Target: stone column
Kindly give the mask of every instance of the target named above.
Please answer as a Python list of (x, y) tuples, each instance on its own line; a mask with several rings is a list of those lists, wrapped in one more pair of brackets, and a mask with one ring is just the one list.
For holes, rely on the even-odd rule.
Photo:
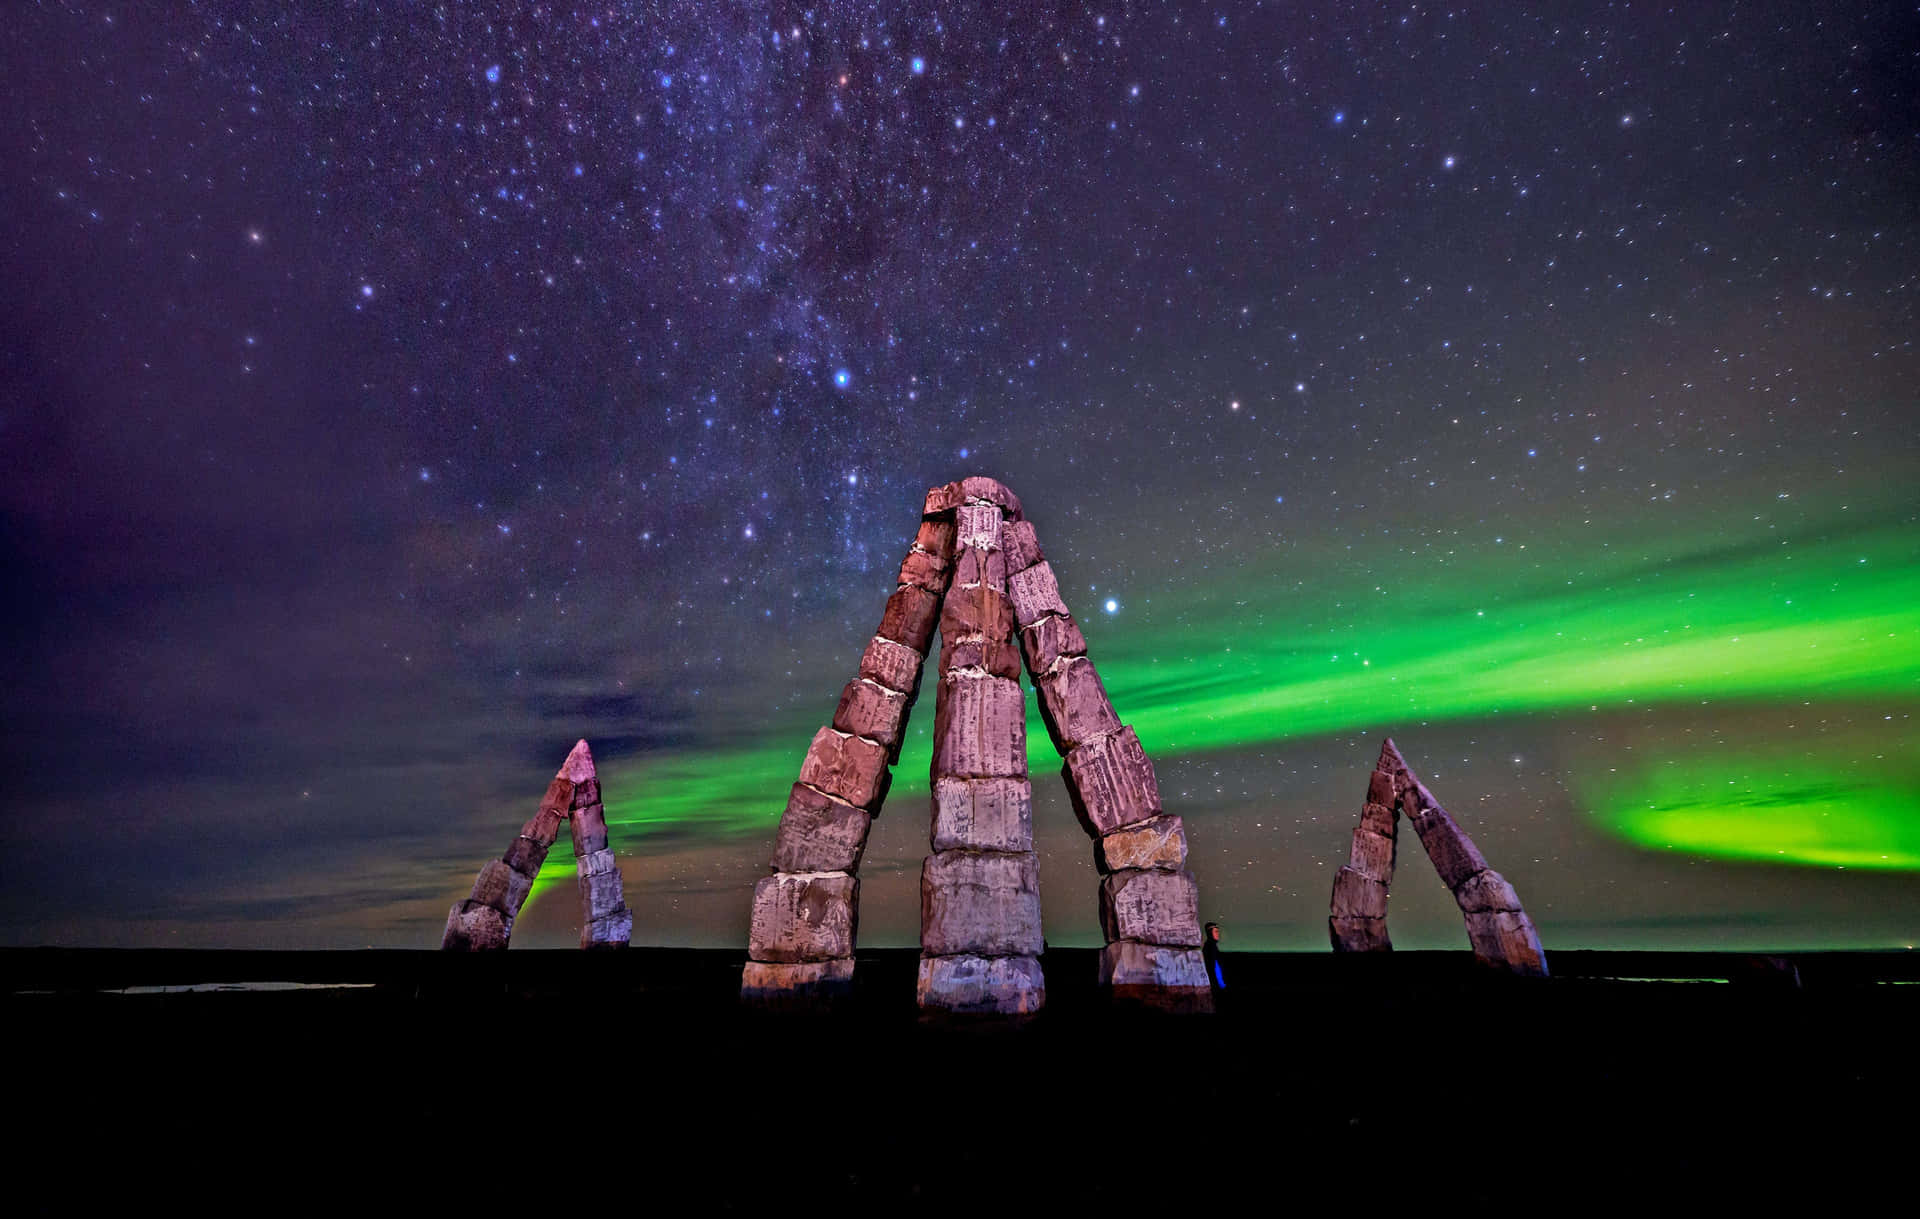
[(1004, 522), (1021, 517), (1020, 503), (1004, 486), (990, 479), (971, 478), (929, 491), (924, 512), (932, 520), (951, 513), (956, 531), (952, 581), (943, 603), (933, 759), (931, 848), (922, 873), (921, 957), (916, 998), (923, 1011), (1012, 1014), (1034, 1013), (1044, 1004), (1045, 988), (1039, 956), (1043, 948), (1037, 858), (1032, 848), (1031, 793), (1026, 761), (1025, 710), (1013, 612), (1007, 598), (1006, 556), (1001, 543)]
[(620, 872), (608, 845), (597, 777), (586, 740), (578, 742), (548, 787), (537, 811), (499, 860), (488, 863), (481, 871), (468, 898), (455, 904), (449, 914), (441, 947), (450, 950), (494, 950), (508, 947), (512, 925), (564, 820), (572, 822), (583, 908), (581, 947), (625, 945), (630, 937), (631, 919), (622, 901)]
[(743, 972), (742, 999), (757, 1005), (782, 1006), (838, 997), (851, 988), (857, 927), (858, 869), (872, 820), (883, 804), (941, 605), (952, 575), (954, 521), (951, 511), (925, 517), (905, 558), (878, 631), (864, 650), (856, 676), (842, 691), (831, 725), (820, 729), (812, 740), (781, 819), (769, 872), (755, 887), (749, 936), (749, 960)]
[(1155, 772), (1132, 728), (1122, 724), (1087, 653), (1086, 641), (1060, 595), (1058, 582), (1028, 521), (1015, 520), (1005, 530), (1009, 589), (1027, 669), (1038, 696), (1043, 720), (1057, 751), (1064, 757), (1063, 774), (1077, 815), (1096, 844), (1096, 862), (1101, 872), (1100, 913), (1107, 944), (1099, 959), (1099, 980), (1116, 998), (1176, 1010), (1211, 1010), (1211, 993), (1203, 960), (1195, 879), (1184, 867), (1187, 850), (1182, 819), (1162, 811)]
[(622, 876), (610, 846), (596, 771), (586, 741), (577, 743), (561, 773), (574, 781), (569, 818), (576, 859), (577, 885), (581, 909), (581, 948), (626, 947), (631, 937), (632, 916), (624, 905)]
[(1405, 769), (1389, 738), (1371, 775), (1361, 820), (1352, 835), (1349, 863), (1336, 873), (1328, 927), (1334, 950), (1342, 952), (1369, 952), (1390, 951), (1392, 947), (1386, 921), (1388, 898), (1396, 858), (1399, 793)]

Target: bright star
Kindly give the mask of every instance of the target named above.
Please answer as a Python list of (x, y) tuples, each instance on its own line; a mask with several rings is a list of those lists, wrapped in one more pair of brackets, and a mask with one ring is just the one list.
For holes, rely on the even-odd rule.
[(916, 56), (911, 59), (910, 64), (911, 71), (916, 75), (924, 74), (926, 67), (926, 63), (923, 57)]
[(488, 67), (485, 71), (485, 78), (490, 83), (498, 83), (501, 77), (501, 66), (496, 63)]
[(1104, 606), (1105, 612), (1111, 615), (1117, 613), (1119, 606), (1117, 599), (1110, 598), (1105, 601)]
[(832, 378), (835, 385), (840, 388), (845, 388), (850, 385), (851, 377), (850, 370), (843, 368), (836, 370)]

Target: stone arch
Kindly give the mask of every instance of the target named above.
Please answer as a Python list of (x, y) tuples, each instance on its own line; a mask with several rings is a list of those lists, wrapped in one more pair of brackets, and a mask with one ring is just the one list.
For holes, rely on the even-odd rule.
[(769, 874), (756, 883), (742, 995), (751, 1002), (781, 1003), (831, 997), (850, 986), (857, 929), (858, 866), (872, 818), (880, 811), (936, 626), (942, 638), (936, 689), (929, 853), (922, 870), (922, 954), (916, 995), (922, 1009), (970, 1013), (1029, 1013), (1044, 1005), (1040, 895), (1032, 832), (1024, 698), (1017, 679), (1025, 664), (1077, 815), (1096, 844), (1102, 926), (1108, 942), (1100, 957), (1099, 980), (1116, 997), (1191, 1010), (1210, 1005), (1197, 913), (1197, 884), (1184, 867), (1186, 844), (1180, 817), (1163, 814), (1154, 770), (1131, 727), (1120, 723), (1018, 498), (996, 479), (972, 477), (928, 490), (918, 534), (902, 564), (896, 589), (829, 726), (815, 734), (783, 814)]
[(535, 815), (522, 829), (502, 857), (483, 866), (468, 898), (453, 905), (441, 943), (444, 950), (494, 950), (507, 948), (514, 921), (564, 820), (571, 828), (576, 860), (577, 887), (581, 906), (581, 948), (625, 947), (630, 939), (632, 917), (624, 905), (621, 872), (610, 848), (596, 769), (586, 740), (578, 741), (550, 784)]
[(1546, 959), (1537, 934), (1509, 881), (1491, 869), (1474, 843), (1408, 767), (1392, 739), (1387, 738), (1372, 773), (1360, 823), (1353, 832), (1349, 863), (1336, 872), (1328, 927), (1335, 952), (1391, 951), (1386, 922), (1389, 891), (1396, 861), (1398, 819), (1403, 812), (1413, 826), (1424, 849), (1461, 910), (1473, 952), (1482, 961), (1521, 975), (1547, 976)]

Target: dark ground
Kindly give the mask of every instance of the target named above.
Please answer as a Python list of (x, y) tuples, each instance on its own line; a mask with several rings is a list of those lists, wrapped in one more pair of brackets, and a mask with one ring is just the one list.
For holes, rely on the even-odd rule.
[[(926, 1024), (915, 1018), (912, 950), (863, 951), (854, 998), (832, 1015), (767, 1014), (737, 1007), (740, 952), (634, 948), (618, 953), (518, 952), (485, 959), (424, 952), (232, 953), (0, 951), (14, 1073), (15, 1165), (78, 1170), (91, 1198), (155, 1199), (183, 1189), (267, 1202), (418, 1195), (441, 1212), (573, 1210), (602, 1192), (637, 1209), (797, 1209), (850, 1203), (1011, 1215), (1061, 1201), (1133, 1208), (1153, 1201), (1230, 1211), (1330, 1204), (1354, 1215), (1382, 1206), (1551, 1208), (1912, 1199), (1920, 954), (1794, 954), (1799, 980), (1750, 955), (1559, 952), (1547, 982), (1490, 976), (1463, 953), (1400, 953), (1370, 960), (1304, 954), (1224, 955), (1230, 988), (1212, 1018), (1109, 1011), (1093, 985), (1092, 950), (1048, 953), (1049, 1007), (1026, 1024)], [(355, 989), (149, 994), (120, 988), (246, 981), (373, 983)]]

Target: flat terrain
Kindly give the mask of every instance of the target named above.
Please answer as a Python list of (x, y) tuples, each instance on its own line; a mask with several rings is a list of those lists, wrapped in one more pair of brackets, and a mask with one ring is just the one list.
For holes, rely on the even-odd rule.
[(1488, 975), (1464, 953), (1403, 953), (1363, 960), (1316, 954), (1225, 955), (1229, 986), (1217, 1015), (1175, 1017), (1108, 1009), (1094, 986), (1092, 950), (1048, 952), (1049, 1007), (1026, 1023), (927, 1023), (916, 1018), (911, 949), (862, 952), (855, 995), (832, 1014), (750, 1013), (735, 1002), (740, 952), (633, 948), (615, 953), (521, 952), (477, 959), (427, 952), (227, 953), (6, 950), (0, 957), (22, 1135), (15, 1164), (80, 1168), (97, 1194), (138, 1198), (244, 1180), (311, 1195), (405, 1188), (462, 1211), (569, 1209), (603, 1189), (641, 1205), (687, 1195), (708, 1208), (784, 1210), (833, 1202), (1016, 1214), (1045, 1198), (1128, 1207), (1154, 1199), (1231, 1211), (1324, 1203), (1358, 1214), (1377, 1204), (1532, 1208), (1533, 1195), (1625, 1205), (1893, 1196), (1906, 1190), (1913, 1144), (1920, 954), (1798, 954), (1778, 961), (1720, 954), (1558, 953), (1546, 982)]

